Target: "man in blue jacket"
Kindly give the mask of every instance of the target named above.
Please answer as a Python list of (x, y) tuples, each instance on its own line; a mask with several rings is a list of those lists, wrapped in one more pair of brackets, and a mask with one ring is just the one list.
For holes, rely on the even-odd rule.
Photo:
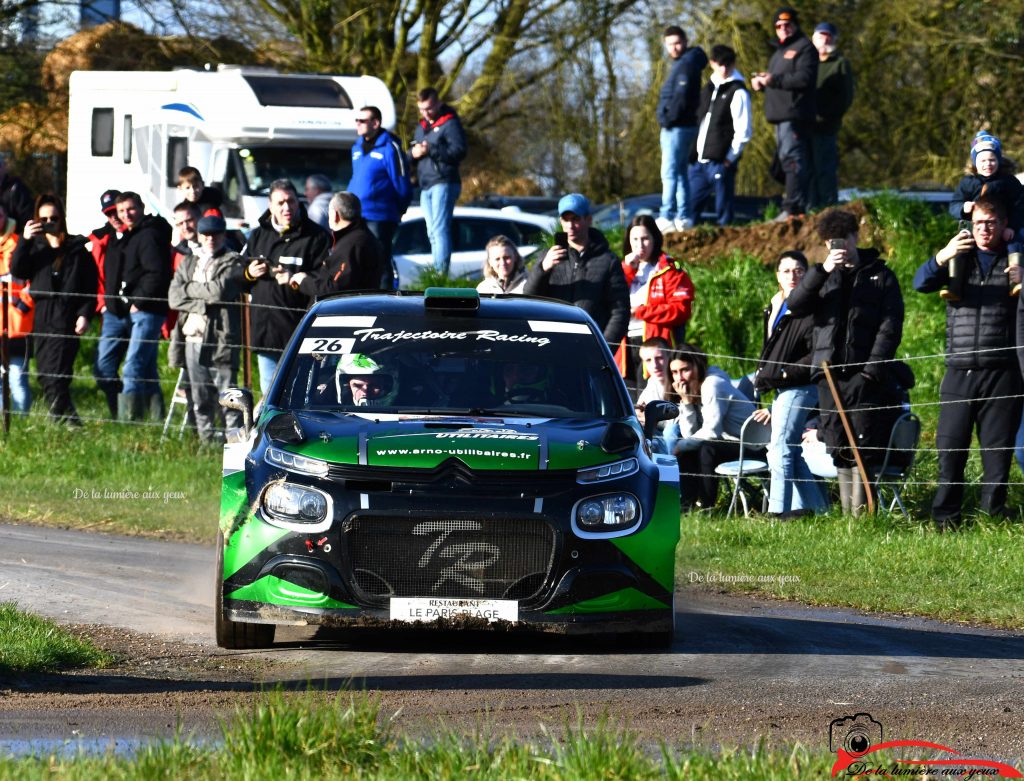
[(810, 143), (816, 115), (816, 94), (818, 67), (818, 53), (811, 41), (800, 30), (796, 11), (790, 7), (781, 7), (774, 15), (774, 27), (777, 38), (777, 49), (770, 59), (767, 72), (753, 74), (751, 88), (765, 93), (764, 107), (766, 120), (776, 127), (777, 156), (785, 178), (785, 193), (782, 211), (777, 219), (781, 221), (806, 212), (810, 185)]
[(698, 132), (697, 113), (701, 87), (701, 73), (708, 63), (705, 53), (700, 47), (687, 48), (687, 37), (679, 26), (668, 26), (664, 33), (664, 43), (672, 64), (660, 91), (657, 113), (660, 126), (660, 142), (662, 159), (661, 174), (663, 189), (660, 214), (656, 222), (662, 232), (693, 227), (693, 219), (688, 215), (690, 194), (687, 172), (690, 152)]
[(394, 277), (392, 263), (392, 241), (400, 220), (411, 200), (412, 189), (405, 156), (397, 139), (382, 126), (382, 114), (377, 106), (366, 106), (360, 109), (356, 118), (356, 131), (361, 141), (352, 146), (352, 164), (353, 174), (347, 190), (359, 198), (362, 208), (362, 215), (367, 227), (380, 242), (385, 254), (384, 277), (381, 281), (382, 289), (394, 289)]
[(419, 91), (417, 104), (422, 118), (416, 128), (411, 154), (417, 165), (417, 179), (422, 192), (420, 202), (423, 210), (431, 245), (435, 270), (446, 275), (449, 268), (451, 252), (451, 228), (454, 206), (461, 192), (459, 165), (467, 153), (466, 137), (460, 121), (453, 108), (441, 102), (437, 90), (431, 87)]

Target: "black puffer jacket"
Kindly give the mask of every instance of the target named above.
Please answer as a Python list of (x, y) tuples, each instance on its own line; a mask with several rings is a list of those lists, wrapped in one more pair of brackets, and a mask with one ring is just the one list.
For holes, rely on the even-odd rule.
[(822, 360), (838, 366), (837, 375), (848, 376), (864, 371), (880, 378), (888, 372), (887, 365), (869, 365), (893, 360), (901, 340), (904, 315), (904, 303), (897, 278), (874, 249), (858, 249), (860, 263), (853, 269), (837, 269), (828, 274), (819, 263), (810, 268), (799, 285), (789, 296), (788, 305), (795, 316), (814, 315), (812, 366), (812, 379), (819, 378)]
[(765, 89), (765, 118), (769, 123), (776, 124), (783, 122), (814, 122), (816, 115), (816, 101), (817, 73), (819, 60), (817, 51), (811, 41), (800, 31), (780, 45), (769, 61), (768, 70), (772, 77), (772, 83)]
[[(304, 210), (300, 210), (301, 217), (297, 226), (280, 235), (274, 228), (268, 209), (259, 220), (259, 225), (253, 230), (243, 251), (243, 264), (247, 266), (254, 257), (265, 257), (271, 267), (280, 265), (292, 273), (303, 272), (310, 273), (322, 264), (330, 248), (330, 236), (326, 231), (306, 217)], [(252, 347), (258, 351), (283, 350), (311, 301), (306, 295), (286, 285), (279, 284), (272, 274), (255, 280), (246, 278), (242, 289), (251, 292)]]
[(619, 260), (611, 250), (603, 233), (590, 227), (588, 244), (582, 254), (569, 247), (569, 258), (546, 272), (540, 260), (535, 263), (524, 288), (524, 294), (550, 297), (574, 304), (584, 310), (594, 319), (609, 344), (617, 345), (626, 334), (630, 316), (628, 287)]
[(170, 254), (172, 230), (168, 222), (162, 217), (147, 214), (136, 227), (124, 233), (118, 243), (124, 294), (127, 298), (129, 306), (133, 305), (143, 311), (163, 314), (168, 311), (167, 294), (172, 274)]
[(334, 248), (322, 266), (303, 280), (299, 289), (311, 299), (346, 290), (379, 290), (381, 277), (385, 261), (382, 247), (377, 239), (367, 227), (364, 220), (360, 219), (352, 224), (336, 232)]
[(11, 258), (11, 271), (14, 276), (27, 280), (30, 284), (30, 293), (35, 303), (34, 332), (72, 334), (78, 316), (90, 319), (95, 314), (96, 294), (98, 282), (97, 267), (86, 245), (86, 239), (77, 235), (67, 236), (60, 249), (53, 249), (42, 234), (31, 240), (20, 239)]
[(782, 303), (782, 293), (777, 293), (769, 307), (764, 310), (764, 340), (754, 384), (760, 393), (809, 384), (811, 380), (811, 368), (810, 363), (813, 346), (813, 335), (814, 319), (812, 315), (796, 316), (788, 308), (775, 327), (769, 334), (769, 325)]

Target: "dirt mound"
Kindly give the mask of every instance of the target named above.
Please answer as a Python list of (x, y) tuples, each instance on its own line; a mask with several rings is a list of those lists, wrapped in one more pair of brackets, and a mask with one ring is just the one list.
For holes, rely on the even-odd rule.
[[(667, 253), (688, 264), (709, 265), (716, 258), (737, 253), (748, 254), (758, 258), (766, 265), (772, 265), (783, 251), (794, 249), (803, 251), (813, 263), (823, 259), (826, 253), (823, 244), (817, 233), (817, 224), (820, 214), (790, 219), (784, 222), (771, 222), (729, 227), (701, 226), (693, 230), (665, 234), (665, 246)], [(864, 204), (858, 200), (843, 207), (857, 215), (862, 224), (860, 244), (864, 246), (874, 246), (874, 231)]]

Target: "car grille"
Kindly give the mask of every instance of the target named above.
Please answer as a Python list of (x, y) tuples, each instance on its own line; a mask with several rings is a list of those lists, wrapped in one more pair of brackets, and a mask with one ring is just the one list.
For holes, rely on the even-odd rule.
[(553, 562), (555, 553), (555, 532), (548, 523), (537, 519), (395, 518), (361, 515), (351, 519), (344, 525), (343, 540), (356, 586), (369, 601), (382, 601), (392, 597), (429, 597), (524, 600), (533, 596), (542, 588)]

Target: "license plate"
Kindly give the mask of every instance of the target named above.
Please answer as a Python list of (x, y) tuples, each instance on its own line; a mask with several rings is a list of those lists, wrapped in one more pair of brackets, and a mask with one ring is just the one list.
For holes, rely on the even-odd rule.
[(442, 598), (390, 598), (390, 620), (409, 622), (421, 621), (428, 622), (443, 618), (450, 618), (462, 615), (486, 619), (489, 623), (499, 620), (514, 622), (518, 621), (518, 602), (514, 600), (485, 600)]

